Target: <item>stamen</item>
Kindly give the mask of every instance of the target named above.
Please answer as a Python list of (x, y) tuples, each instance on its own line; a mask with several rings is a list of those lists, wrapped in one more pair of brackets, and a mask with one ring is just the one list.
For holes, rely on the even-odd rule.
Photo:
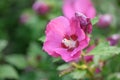
[(72, 48), (76, 47), (76, 41), (71, 40), (73, 39), (67, 40), (66, 38), (62, 40), (62, 43), (64, 43), (66, 47)]
[(74, 49), (75, 48), (79, 46), (79, 41), (77, 41), (78, 36), (77, 38), (77, 36), (73, 34), (73, 35), (70, 36), (66, 35), (65, 36), (62, 41), (61, 44), (62, 47), (67, 49), (67, 51), (73, 51)]

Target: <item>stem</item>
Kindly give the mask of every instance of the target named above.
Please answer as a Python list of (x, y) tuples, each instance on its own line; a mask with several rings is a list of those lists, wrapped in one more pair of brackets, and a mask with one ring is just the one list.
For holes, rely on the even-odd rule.
[(59, 75), (60, 77), (65, 75), (66, 74), (67, 74), (74, 70), (74, 68), (73, 67), (69, 67), (69, 68), (62, 71), (61, 71)]
[(94, 73), (92, 72), (85, 59), (84, 60), (85, 53), (82, 52), (81, 56), (82, 62), (83, 60), (84, 65), (80, 65), (74, 62), (69, 63), (74, 67), (78, 69), (80, 69), (85, 70), (85, 68), (88, 72), (91, 79), (91, 80), (95, 80), (94, 75)]
[(85, 53), (83, 51), (81, 55), (82, 60), (87, 67), (87, 71), (88, 71), (90, 76), (92, 80), (95, 80), (93, 72), (92, 72), (87, 63), (85, 59), (84, 60)]
[(87, 66), (85, 65), (81, 65), (81, 66), (77, 64), (74, 62), (73, 62), (70, 64), (76, 68), (85, 70), (83, 69), (87, 69)]

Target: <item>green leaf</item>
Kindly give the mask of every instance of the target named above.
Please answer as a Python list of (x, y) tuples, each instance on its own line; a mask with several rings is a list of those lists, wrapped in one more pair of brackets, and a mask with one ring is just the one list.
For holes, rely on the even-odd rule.
[[(30, 45), (28, 49), (28, 52), (27, 52), (29, 64), (33, 66), (37, 66), (39, 64), (39, 60), (40, 62), (43, 61), (47, 61), (48, 63), (48, 56), (47, 58), (48, 55), (42, 50), (42, 46), (38, 45), (36, 42), (32, 42), (31, 44), (30, 42)], [(40, 59), (40, 60), (37, 59), (39, 55)]]
[[(41, 46), (34, 42), (30, 43), (30, 45), (28, 49), (28, 56), (29, 56), (35, 57), (39, 55), (43, 58), (41, 59), (46, 59), (47, 57), (47, 54), (43, 51)], [(48, 60), (49, 59), (47, 59), (47, 60)]]
[(99, 61), (101, 60), (101, 56), (97, 55), (95, 55), (93, 59), (94, 65), (97, 66), (99, 65)]
[(29, 72), (25, 72), (20, 75), (20, 80), (36, 80), (36, 76), (35, 71), (31, 71)]
[(120, 73), (118, 72), (110, 74), (107, 78), (107, 80), (120, 80)]
[(0, 52), (6, 47), (7, 43), (7, 41), (5, 40), (0, 40)]
[(96, 17), (91, 20), (92, 24), (93, 25), (94, 25), (100, 20), (98, 19), (100, 18)]
[(56, 69), (60, 71), (70, 68), (69, 67), (71, 66), (68, 64), (64, 64), (60, 66)]
[(63, 78), (60, 80), (73, 80), (71, 74), (67, 74), (61, 77)]
[(85, 76), (87, 72), (84, 70), (75, 70), (75, 71), (71, 73), (72, 78), (75, 79), (81, 79), (85, 78)]
[(112, 56), (120, 53), (120, 48), (115, 46), (110, 46), (107, 42), (103, 42), (101, 43), (92, 50), (88, 55), (93, 55), (106, 56)]
[(39, 41), (44, 42), (45, 40), (45, 36), (41, 36), (43, 37), (39, 38)]
[(18, 74), (16, 70), (11, 66), (9, 65), (1, 65), (0, 68), (0, 79), (6, 79), (4, 78), (14, 79), (18, 79)]
[(62, 59), (60, 58), (53, 58), (52, 62), (55, 63), (53, 62), (58, 62)]
[(37, 70), (33, 70), (35, 71), (29, 71), (31, 72), (24, 73), (20, 76), (20, 80), (49, 80), (47, 79), (49, 74), (48, 72), (46, 75), (46, 72), (44, 72)]
[(19, 69), (23, 69), (27, 67), (27, 65), (28, 65), (26, 60), (24, 56), (22, 55), (15, 54), (7, 56), (6, 56), (5, 60), (7, 60), (5, 61), (13, 65)]

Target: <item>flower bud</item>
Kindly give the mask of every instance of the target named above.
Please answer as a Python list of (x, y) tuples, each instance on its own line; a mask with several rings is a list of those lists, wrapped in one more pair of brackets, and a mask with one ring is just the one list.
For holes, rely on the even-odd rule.
[(91, 18), (86, 17), (83, 13), (77, 12), (76, 11), (75, 15), (78, 20), (79, 24), (80, 22), (80, 26), (84, 31), (85, 33), (89, 33), (89, 35), (92, 31), (92, 25), (90, 19)]
[(95, 72), (97, 73), (97, 74), (101, 72), (100, 68), (96, 68)]
[(33, 4), (33, 10), (37, 13), (43, 15), (47, 13), (48, 13), (49, 9), (49, 6), (47, 4), (37, 1)]
[[(87, 63), (88, 62), (92, 62), (93, 61), (93, 57), (95, 56), (91, 55), (90, 56), (86, 56), (84, 57)], [(92, 45), (86, 49), (86, 53), (88, 54), (97, 46), (94, 45)]]
[(108, 14), (104, 14), (106, 15), (100, 15), (99, 17), (98, 26), (102, 28), (108, 27), (111, 23), (113, 19), (112, 15)]
[(109, 42), (111, 46), (113, 46), (117, 45), (120, 40), (120, 34), (115, 34), (107, 38), (107, 39)]

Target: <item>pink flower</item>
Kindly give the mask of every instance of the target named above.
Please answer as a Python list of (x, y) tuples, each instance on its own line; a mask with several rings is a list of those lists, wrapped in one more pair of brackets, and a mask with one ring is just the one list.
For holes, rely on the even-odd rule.
[(101, 72), (101, 69), (100, 68), (96, 68), (95, 72), (97, 73), (97, 74)]
[(66, 17), (70, 18), (74, 16), (73, 15), (76, 13), (74, 12), (79, 12), (84, 14), (85, 15), (90, 18), (94, 18), (96, 14), (96, 11), (91, 1), (92, 0), (64, 0), (63, 9), (63, 13)]
[[(93, 61), (93, 56), (85, 56), (85, 58), (86, 62), (90, 62)], [(93, 49), (97, 46), (93, 45), (91, 46), (86, 49), (86, 53), (89, 54), (89, 52), (93, 50)]]
[(80, 27), (80, 25), (78, 25), (76, 19), (73, 18), (71, 19), (70, 20), (65, 17), (61, 16), (56, 18), (52, 20), (51, 20), (47, 26), (46, 31), (46, 38), (45, 42), (43, 46), (43, 49), (50, 55), (54, 57), (61, 57), (64, 61), (69, 62), (69, 61), (73, 61), (79, 58), (82, 50), (86, 47), (88, 46), (90, 40), (89, 37), (86, 36), (84, 32)]
[(33, 5), (33, 10), (37, 12), (38, 14), (42, 14), (43, 15), (47, 13), (48, 13), (49, 9), (49, 6), (46, 4), (42, 2), (38, 1), (36, 1)]
[(100, 60), (99, 63), (98, 67), (96, 67), (95, 71), (97, 74), (101, 72), (106, 63), (105, 61)]
[(110, 45), (113, 46), (117, 45), (120, 40), (120, 34), (115, 34), (107, 38), (107, 41), (109, 41)]
[(106, 15), (100, 15), (99, 18), (98, 26), (102, 28), (108, 27), (111, 23), (112, 23), (113, 19), (112, 15), (108, 14), (104, 14)]

